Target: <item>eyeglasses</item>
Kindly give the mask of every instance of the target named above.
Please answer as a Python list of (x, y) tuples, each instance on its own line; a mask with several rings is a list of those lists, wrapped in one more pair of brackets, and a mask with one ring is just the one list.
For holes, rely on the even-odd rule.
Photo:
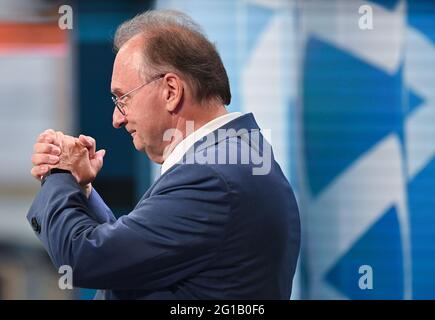
[(126, 115), (125, 108), (125, 103), (121, 101), (123, 99), (131, 94), (136, 91), (149, 84), (150, 84), (155, 81), (164, 77), (166, 75), (164, 74), (160, 74), (150, 79), (150, 81), (146, 82), (139, 86), (131, 90), (119, 97), (116, 97), (112, 96), (112, 100), (115, 106), (122, 115), (124, 116)]

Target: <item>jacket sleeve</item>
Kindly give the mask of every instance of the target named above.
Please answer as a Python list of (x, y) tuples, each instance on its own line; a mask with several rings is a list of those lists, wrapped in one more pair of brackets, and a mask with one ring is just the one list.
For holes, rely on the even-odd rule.
[(91, 193), (88, 200), (89, 208), (89, 212), (94, 214), (93, 218), (98, 222), (101, 223), (109, 222), (110, 223), (114, 223), (116, 220), (116, 218), (112, 212), (108, 207), (95, 189), (92, 189)]
[(230, 213), (230, 193), (227, 185), (221, 176), (206, 166), (195, 166), (194, 175), (189, 165), (184, 165), (176, 168), (161, 178), (158, 190), (140, 202), (132, 212), (114, 222), (98, 223), (93, 217), (92, 208), (73, 177), (68, 174), (57, 174), (48, 177), (29, 210), (28, 220), (37, 219), (41, 227), (38, 235), (56, 267), (69, 264), (73, 270), (73, 282), (75, 286), (89, 288), (121, 290), (126, 289), (138, 289), (155, 290), (165, 288), (200, 271), (214, 258), (225, 235), (225, 229)]

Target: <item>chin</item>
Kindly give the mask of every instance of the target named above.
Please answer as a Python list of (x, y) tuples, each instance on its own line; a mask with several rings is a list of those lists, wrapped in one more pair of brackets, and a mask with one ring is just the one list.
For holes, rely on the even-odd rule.
[(142, 146), (138, 145), (138, 143), (136, 143), (133, 139), (133, 144), (136, 150), (140, 152), (144, 152), (144, 149), (146, 149)]
[(151, 155), (147, 153), (148, 156), (150, 160), (158, 164), (162, 164), (164, 161), (162, 156)]
[(158, 164), (162, 164), (164, 161), (162, 154), (154, 151), (152, 147), (146, 146), (145, 147), (139, 148), (136, 147), (137, 150), (146, 154), (150, 160)]

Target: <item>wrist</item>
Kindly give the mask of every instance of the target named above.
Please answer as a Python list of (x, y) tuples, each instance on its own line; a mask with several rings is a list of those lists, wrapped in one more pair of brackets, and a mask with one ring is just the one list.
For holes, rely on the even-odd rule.
[(52, 168), (42, 177), (41, 182), (41, 187), (44, 184), (48, 176), (52, 175), (53, 174), (61, 173), (72, 174), (71, 171), (57, 168)]
[(81, 186), (82, 190), (86, 197), (87, 198), (89, 198), (92, 191), (92, 187), (91, 183), (89, 183), (83, 186)]

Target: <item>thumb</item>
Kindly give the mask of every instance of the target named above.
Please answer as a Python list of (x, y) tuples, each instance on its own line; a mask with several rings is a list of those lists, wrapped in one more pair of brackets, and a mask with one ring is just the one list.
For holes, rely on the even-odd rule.
[(106, 151), (105, 149), (102, 149), (100, 150), (95, 153), (95, 157), (101, 159), (102, 161), (105, 155)]
[(103, 148), (95, 153), (95, 157), (92, 159), (91, 160), (91, 164), (94, 169), (98, 171), (97, 172), (102, 168), (103, 164), (103, 159), (106, 152)]
[(95, 144), (93, 144), (93, 142), (90, 137), (86, 136), (81, 134), (79, 137), (79, 141), (89, 150), (89, 154), (90, 158), (94, 158), (95, 156)]

